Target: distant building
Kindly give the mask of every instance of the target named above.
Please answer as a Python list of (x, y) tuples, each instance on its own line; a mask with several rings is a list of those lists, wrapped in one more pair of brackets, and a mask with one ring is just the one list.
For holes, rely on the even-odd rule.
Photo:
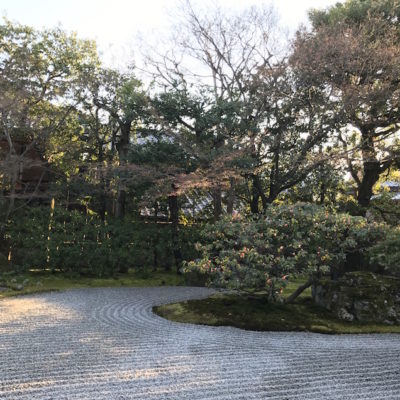
[[(386, 181), (381, 184), (381, 186), (390, 196), (393, 201), (400, 201), (400, 182), (394, 181)], [(379, 193), (379, 194), (372, 196), (371, 200), (380, 198), (382, 195), (382, 193)]]
[(3, 195), (7, 196), (9, 191), (7, 183), (10, 179), (10, 174), (17, 169), (17, 180), (15, 188), (17, 198), (29, 198), (33, 196), (37, 198), (47, 198), (46, 190), (48, 190), (49, 176), (46, 166), (46, 161), (43, 155), (36, 146), (30, 147), (29, 143), (22, 141), (14, 141), (13, 146), (15, 151), (14, 160), (7, 161), (10, 151), (8, 142), (4, 139), (0, 141), (0, 148), (1, 176)]

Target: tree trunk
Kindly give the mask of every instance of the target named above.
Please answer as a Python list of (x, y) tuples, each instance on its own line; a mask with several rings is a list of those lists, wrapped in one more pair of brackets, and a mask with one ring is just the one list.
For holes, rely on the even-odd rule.
[(9, 198), (9, 202), (7, 211), (5, 217), (5, 225), (14, 208), (15, 202), (16, 188), (19, 171), (20, 167), (19, 166), (19, 160), (17, 157), (15, 148), (10, 134), (6, 128), (4, 131), (5, 137), (7, 141), (9, 147), (5, 162), (5, 166), (9, 171), (5, 175), (9, 174), (10, 183)]
[(259, 213), (259, 199), (261, 198), (262, 205), (264, 211), (267, 207), (269, 202), (262, 188), (261, 182), (258, 176), (253, 174), (252, 179), (252, 197), (250, 207), (251, 205), (251, 212), (254, 214)]
[(253, 183), (252, 188), (252, 195), (250, 203), (250, 208), (252, 213), (254, 214), (258, 214), (259, 212), (259, 193), (255, 185)]
[(124, 218), (125, 214), (126, 194), (125, 186), (120, 183), (119, 182), (118, 188), (116, 206), (115, 212), (115, 216), (118, 218)]
[(181, 266), (182, 260), (182, 255), (179, 240), (179, 209), (178, 198), (175, 194), (171, 196), (168, 196), (168, 202), (170, 214), (171, 230), (172, 247), (175, 261), (176, 268), (178, 273)]
[(228, 215), (232, 215), (233, 214), (234, 204), (235, 195), (234, 188), (234, 179), (232, 178), (230, 178), (230, 186), (228, 191), (227, 200), (227, 213)]
[(11, 214), (13, 213), (15, 205), (16, 192), (16, 188), (18, 177), (18, 164), (14, 163), (10, 163), (11, 165), (10, 182), (9, 203), (7, 211), (5, 220), (7, 221)]
[(325, 202), (326, 192), (326, 186), (324, 182), (322, 182), (320, 186), (320, 194), (319, 198), (320, 197), (319, 201), (322, 206)]
[(100, 205), (100, 212), (99, 210), (100, 217), (102, 221), (106, 221), (105, 220), (107, 209), (107, 197), (105, 191), (105, 186), (103, 181), (102, 179), (100, 187), (102, 195), (101, 194)]
[[(270, 176), (269, 195), (265, 202), (271, 204), (277, 197), (279, 193), (279, 187), (277, 183), (279, 178), (280, 168), (279, 164), (280, 162), (280, 151), (281, 147), (280, 144), (281, 134), (275, 136), (274, 145), (274, 149), (273, 166), (271, 169)], [(266, 205), (263, 205), (264, 209), (266, 208)], [(260, 185), (261, 188), (261, 184)]]
[[(152, 244), (153, 246), (153, 271), (157, 270), (159, 266), (159, 262), (158, 247), (160, 239), (157, 231), (155, 238)], [(159, 206), (157, 200), (154, 205), (154, 214), (155, 224), (157, 224), (158, 218)]]
[(360, 206), (365, 208), (369, 206), (371, 198), (373, 194), (373, 187), (378, 180), (381, 172), (381, 168), (380, 163), (377, 159), (374, 145), (374, 141), (373, 137), (369, 134), (363, 132), (362, 145), (363, 167), (363, 176), (359, 185), (358, 184), (358, 189), (357, 200)]
[(270, 187), (270, 192), (268, 198), (265, 199), (265, 202), (263, 202), (263, 208), (266, 209), (268, 204), (272, 204), (274, 200), (278, 197), (279, 191), (275, 188), (277, 187), (274, 186)]
[(379, 162), (364, 162), (363, 168), (364, 172), (361, 182), (358, 188), (358, 192), (357, 199), (358, 203), (363, 207), (368, 207), (370, 203), (371, 198), (373, 194), (373, 187), (379, 179), (380, 173), (380, 166)]
[(220, 187), (218, 187), (212, 190), (213, 205), (214, 217), (215, 221), (219, 220), (222, 214), (222, 192)]
[(118, 185), (116, 206), (115, 215), (118, 218), (122, 218), (125, 216), (126, 206), (126, 191), (127, 171), (123, 169), (127, 166), (128, 159), (128, 155), (130, 139), (131, 123), (120, 124), (120, 130), (121, 134), (120, 139), (116, 145), (118, 153), (119, 159), (119, 164), (121, 168), (119, 180)]
[[(104, 221), (106, 216), (107, 210), (107, 203), (106, 182), (106, 178), (103, 173), (101, 166), (98, 170), (98, 177), (100, 184), (100, 212), (99, 210), (100, 216), (102, 221)], [(103, 143), (104, 142), (100, 141), (98, 143), (98, 161), (99, 165), (102, 165), (104, 160)]]
[(305, 290), (312, 285), (314, 281), (313, 277), (309, 277), (309, 279), (302, 285), (297, 288), (289, 297), (285, 299), (285, 302), (286, 304), (291, 303)]

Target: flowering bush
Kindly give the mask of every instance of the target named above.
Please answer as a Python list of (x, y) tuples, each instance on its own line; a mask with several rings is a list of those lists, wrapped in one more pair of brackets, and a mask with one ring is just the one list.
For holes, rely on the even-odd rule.
[(344, 265), (347, 254), (354, 252), (363, 252), (382, 237), (385, 231), (384, 226), (376, 223), (370, 225), (363, 217), (353, 217), (346, 214), (337, 214), (322, 207), (310, 204), (271, 206), (264, 215), (257, 217), (246, 217), (238, 215), (223, 219), (212, 225), (207, 225), (202, 234), (203, 242), (196, 245), (203, 258), (186, 263), (183, 272), (195, 272), (207, 275), (209, 285), (237, 289), (247, 289), (266, 290), (269, 301), (276, 301), (280, 299), (289, 275), (304, 274), (324, 274), (340, 268)]

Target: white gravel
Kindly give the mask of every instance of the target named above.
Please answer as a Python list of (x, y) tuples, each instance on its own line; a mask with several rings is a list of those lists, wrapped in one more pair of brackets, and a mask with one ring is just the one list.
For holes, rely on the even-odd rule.
[(203, 400), (253, 399), (300, 400), (358, 399), (363, 400), (400, 399), (400, 335), (345, 335), (339, 336), (302, 333), (252, 332), (226, 327), (212, 327), (173, 323), (154, 315), (151, 311), (153, 305), (207, 296), (212, 292), (204, 288), (163, 287), (151, 288), (85, 289), (0, 300), (0, 399), (32, 400), (79, 399), (112, 400), (138, 399)]

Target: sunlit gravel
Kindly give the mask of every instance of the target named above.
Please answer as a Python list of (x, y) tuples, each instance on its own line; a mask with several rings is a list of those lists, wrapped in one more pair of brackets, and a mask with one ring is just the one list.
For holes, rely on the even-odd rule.
[(205, 288), (162, 287), (155, 288), (83, 289), (0, 300), (0, 399), (31, 400), (85, 399), (104, 400), (144, 399), (199, 400), (257, 399), (298, 400), (358, 399), (363, 400), (400, 399), (400, 335), (323, 335), (307, 333), (251, 332), (234, 328), (199, 326), (169, 322), (153, 314), (151, 310), (154, 305), (207, 296), (212, 292)]

